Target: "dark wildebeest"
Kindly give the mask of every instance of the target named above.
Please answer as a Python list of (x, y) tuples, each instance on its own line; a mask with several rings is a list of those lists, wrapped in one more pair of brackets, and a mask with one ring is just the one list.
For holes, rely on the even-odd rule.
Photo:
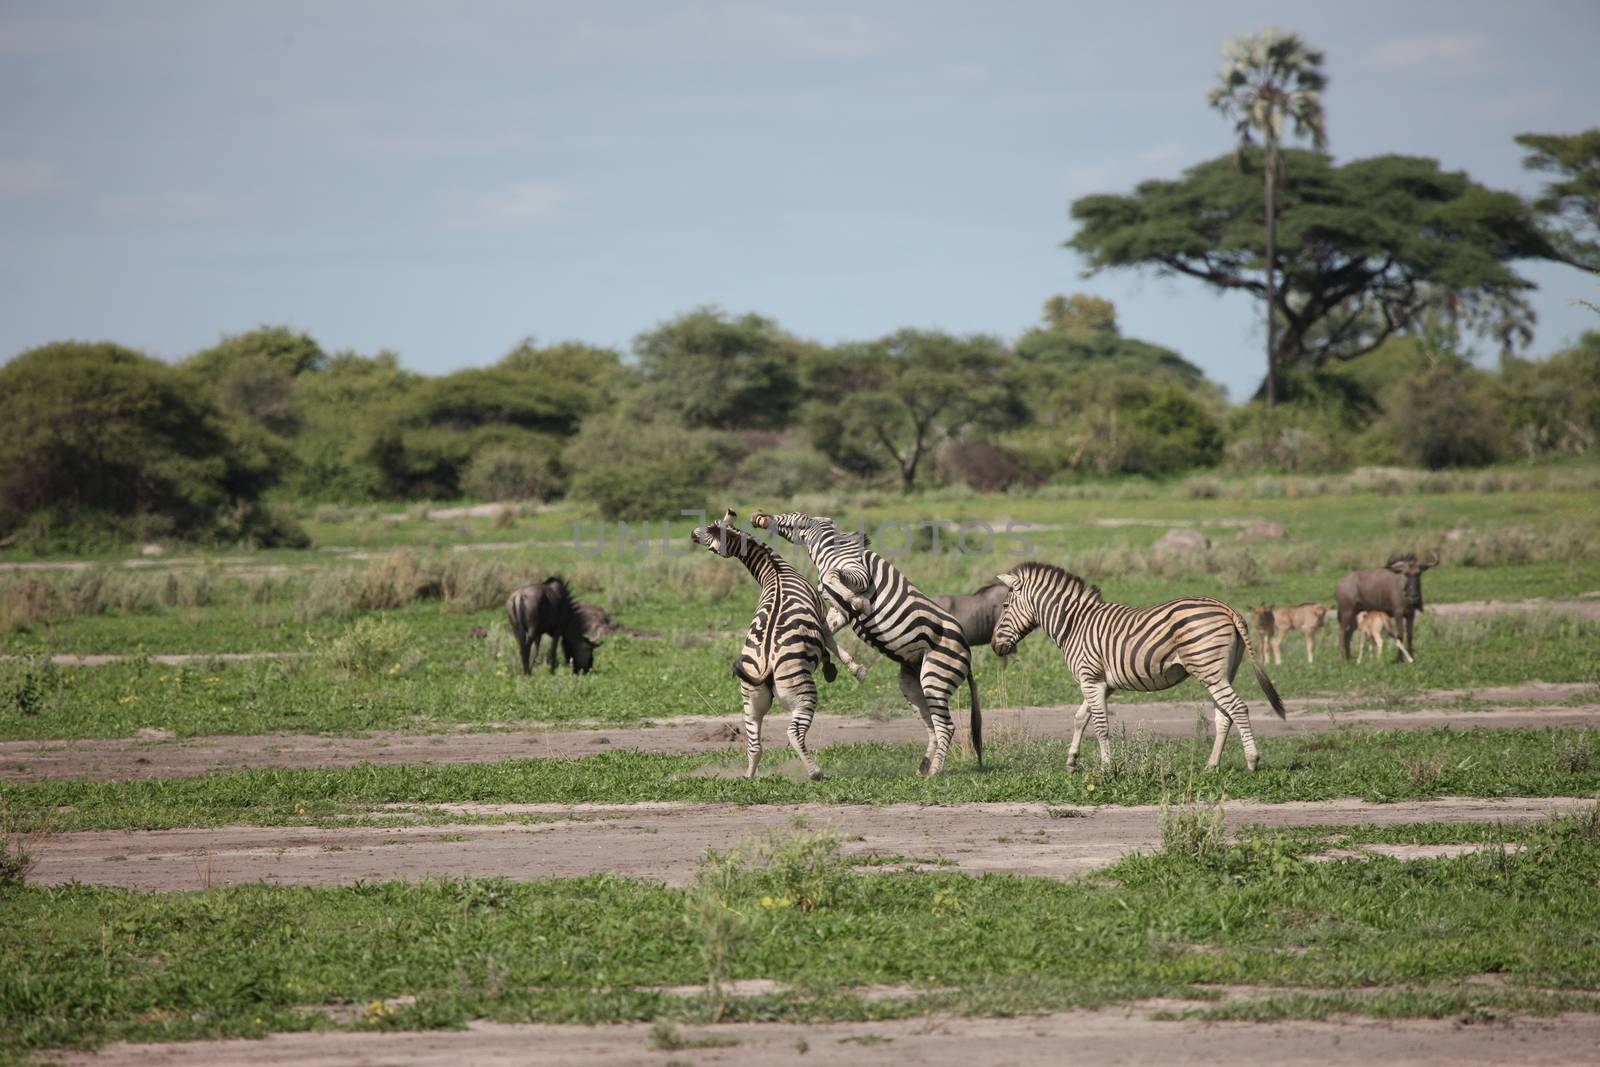
[[(970, 648), (974, 649), (991, 642), (995, 625), (1005, 604), (1011, 589), (1002, 582), (992, 581), (969, 594), (933, 596), (932, 600), (955, 617)], [(1001, 663), (1005, 663), (1009, 657), (1000, 657)]]
[(1414, 653), (1415, 649), (1413, 633), (1414, 614), (1424, 610), (1420, 574), (1440, 562), (1436, 554), (1420, 562), (1413, 553), (1391, 557), (1385, 568), (1350, 572), (1339, 582), (1336, 592), (1340, 629), (1340, 641), (1344, 658), (1349, 660), (1351, 637), (1356, 628), (1358, 613), (1365, 611), (1385, 612), (1404, 626), (1404, 645)]
[(558, 643), (566, 661), (570, 662), (574, 673), (586, 673), (592, 668), (594, 648), (598, 645), (585, 631), (583, 608), (572, 596), (563, 579), (552, 575), (543, 582), (519, 588), (508, 597), (506, 608), (512, 632), (517, 642), (524, 673), (531, 674), (531, 662), (537, 657), (543, 637), (549, 635), (551, 639), (547, 662), (550, 671), (554, 673)]

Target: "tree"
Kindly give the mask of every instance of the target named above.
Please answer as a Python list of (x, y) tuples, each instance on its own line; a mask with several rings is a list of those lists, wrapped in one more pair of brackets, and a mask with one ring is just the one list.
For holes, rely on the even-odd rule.
[(1057, 293), (1044, 304), (1044, 325), (1025, 332), (1014, 345), (1015, 353), (1029, 368), (1028, 396), (1037, 398), (1056, 389), (1079, 371), (1094, 366), (1135, 374), (1147, 373), (1173, 377), (1187, 387), (1198, 388), (1207, 383), (1203, 371), (1169, 348), (1121, 336), (1117, 329), (1115, 306), (1111, 301), (1080, 293), (1067, 297)]
[(799, 400), (799, 385), (795, 365), (807, 346), (781, 331), (774, 321), (751, 313), (732, 320), (716, 308), (703, 308), (681, 316), (634, 339), (646, 399), (657, 412), (672, 412), (690, 426), (729, 429), (775, 429), (784, 426)]
[(327, 364), (327, 357), (314, 339), (283, 326), (262, 326), (253, 331), (225, 337), (221, 342), (184, 360), (179, 366), (207, 387), (225, 410), (249, 420), (282, 437), (298, 432), (301, 417), (295, 399), (295, 385), (299, 376), (319, 370)]
[(379, 492), (386, 496), (449, 498), (460, 494), (469, 462), (483, 449), (511, 446), (554, 461), (563, 440), (577, 431), (582, 419), (593, 411), (596, 396), (579, 383), (497, 367), (459, 371), (440, 378), (425, 379), (372, 416), (362, 448), (363, 460), (375, 465), (380, 475)]
[[(1283, 280), (1273, 293), (1274, 312), (1284, 328), (1274, 344), (1279, 365), (1315, 365), (1353, 358), (1373, 349), (1447, 298), (1461, 324), (1477, 332), (1511, 338), (1533, 317), (1524, 295), (1534, 285), (1511, 268), (1516, 260), (1558, 258), (1531, 208), (1515, 195), (1481, 186), (1464, 173), (1442, 171), (1432, 159), (1390, 155), (1335, 165), (1321, 153), (1284, 150), (1295, 183), (1280, 190), (1284, 220), (1277, 236), (1277, 264)], [(1091, 272), (1123, 266), (1197, 278), (1215, 287), (1265, 295), (1266, 285), (1255, 273), (1264, 260), (1261, 234), (1262, 188), (1240, 172), (1227, 156), (1193, 166), (1177, 181), (1145, 181), (1130, 195), (1093, 195), (1074, 201), (1070, 213), (1081, 225), (1067, 245), (1088, 257)]]
[(816, 356), (807, 366), (807, 393), (813, 397), (804, 415), (816, 447), (851, 473), (869, 476), (892, 470), (904, 490), (911, 490), (926, 458), (941, 441), (972, 425), (995, 428), (1015, 423), (1026, 417), (1008, 353), (997, 339), (980, 335), (964, 337), (908, 329), (874, 342), (846, 345)]
[(678, 519), (681, 510), (707, 509), (709, 488), (726, 480), (741, 455), (736, 439), (719, 431), (692, 430), (669, 416), (643, 421), (612, 413), (589, 418), (561, 453), (564, 464), (572, 471), (572, 496), (592, 503), (605, 519)]
[(1307, 48), (1298, 36), (1271, 29), (1232, 38), (1224, 44), (1220, 83), (1209, 92), (1208, 102), (1234, 122), (1241, 150), (1259, 136), (1265, 147), (1264, 179), (1266, 231), (1265, 235), (1266, 397), (1269, 406), (1276, 402), (1275, 293), (1277, 185), (1283, 177), (1280, 143), (1286, 121), (1292, 121), (1295, 135), (1308, 136), (1318, 151), (1326, 147), (1326, 131), (1320, 96), (1327, 83), (1320, 70), (1324, 53)]
[(291, 477), (295, 490), (303, 496), (345, 500), (382, 496), (385, 477), (366, 449), (375, 433), (399, 406), (401, 399), (421, 387), (425, 378), (400, 367), (398, 354), (387, 350), (370, 357), (351, 352), (335, 353), (319, 371), (296, 377), (294, 401), (301, 425), (291, 443), (297, 463)]
[(532, 338), (525, 340), (500, 360), (499, 368), (544, 379), (563, 381), (578, 388), (588, 396), (588, 410), (601, 411), (610, 409), (623, 393), (635, 385), (636, 372), (622, 365), (620, 355), (612, 349), (588, 345), (577, 341), (566, 341), (540, 348)]
[(83, 535), (89, 538), (173, 536), (190, 540), (252, 540), (258, 543), (302, 543), (303, 535), (275, 521), (260, 504), (261, 494), (277, 481), (285, 457), (260, 430), (225, 415), (176, 368), (115, 344), (63, 342), (32, 349), (0, 369), (0, 465), (0, 532), (31, 523), (39, 540)]
[(1600, 127), (1572, 135), (1523, 133), (1515, 138), (1518, 143), (1530, 150), (1523, 163), (1528, 169), (1553, 173), (1556, 177), (1546, 185), (1534, 206), (1547, 217), (1553, 229), (1552, 241), (1564, 262), (1592, 271), (1600, 270)]

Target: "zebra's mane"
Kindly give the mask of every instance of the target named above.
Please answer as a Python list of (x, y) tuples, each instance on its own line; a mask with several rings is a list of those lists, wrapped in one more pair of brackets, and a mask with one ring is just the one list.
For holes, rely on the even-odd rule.
[(1020, 578), (1029, 573), (1036, 574), (1052, 588), (1060, 588), (1063, 598), (1070, 602), (1083, 602), (1096, 603), (1101, 601), (1102, 595), (1098, 587), (1059, 566), (1039, 561), (1031, 561), (1019, 565), (1011, 571)]

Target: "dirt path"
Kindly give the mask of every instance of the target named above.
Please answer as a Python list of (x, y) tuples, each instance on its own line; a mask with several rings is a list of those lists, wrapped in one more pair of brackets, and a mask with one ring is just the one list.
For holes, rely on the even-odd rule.
[[(521, 816), (543, 819), (538, 822), (387, 827), (227, 827), (154, 831), (78, 832), (53, 835), (38, 843), (31, 883), (54, 884), (76, 881), (154, 891), (190, 890), (223, 883), (326, 884), (486, 875), (531, 879), (610, 873), (682, 884), (690, 880), (706, 848), (724, 850), (755, 833), (787, 830), (801, 817), (810, 828), (830, 828), (846, 838), (846, 855), (904, 856), (913, 861), (948, 860), (963, 873), (998, 872), (1065, 879), (1108, 864), (1133, 851), (1159, 847), (1159, 807), (1078, 807), (1025, 803), (927, 807), (915, 805), (860, 806), (653, 803), (636, 805), (474, 804), (403, 805), (447, 814)], [(1377, 805), (1356, 800), (1270, 804), (1237, 801), (1226, 804), (1228, 826), (1292, 826), (1364, 823), (1523, 821), (1594, 804), (1583, 798), (1450, 799)]]
[[(195, 662), (246, 662), (256, 660), (278, 660), (304, 658), (311, 654), (303, 652), (277, 652), (265, 651), (238, 653), (187, 653), (142, 655), (124, 654), (51, 654), (50, 661), (56, 666), (79, 667), (98, 667), (131, 660), (148, 660), (149, 662), (175, 666)], [(14, 655), (0, 655), (0, 663), (24, 662), (34, 657)]]
[[(676, 718), (653, 726), (486, 730), (470, 727), (451, 733), (380, 732), (358, 737), (298, 734), (215, 736), (182, 739), (132, 738), (0, 742), (0, 781), (25, 782), (51, 778), (120, 779), (193, 776), (220, 771), (275, 767), (290, 768), (490, 762), (511, 758), (575, 757), (616, 749), (687, 753), (719, 751), (739, 742), (741, 735), (733, 717)], [(1536, 684), (1475, 690), (1470, 695), (1491, 705), (1477, 709), (1431, 706), (1408, 711), (1365, 709), (1331, 711), (1332, 700), (1295, 702), (1286, 721), (1260, 715), (1251, 718), (1264, 736), (1301, 735), (1352, 726), (1386, 729), (1426, 729), (1445, 724), (1462, 727), (1592, 726), (1600, 723), (1600, 704), (1503, 706), (1494, 702), (1572, 698), (1589, 688), (1579, 684)], [(1114, 729), (1143, 730), (1160, 737), (1192, 737), (1198, 716), (1205, 710), (1205, 731), (1210, 732), (1210, 713), (1198, 702), (1113, 703)], [(924, 728), (908, 715), (882, 720), (820, 715), (810, 737), (817, 747), (854, 742), (921, 742)], [(1073, 707), (985, 710), (988, 737), (1025, 736), (1051, 739), (1070, 736)], [(1436, 706), (1467, 696), (1466, 692), (1438, 691), (1422, 695)], [(767, 729), (769, 744), (781, 748), (784, 719), (776, 716)]]
[(704, 1066), (761, 1063), (773, 1067), (817, 1067), (890, 1061), (932, 1067), (973, 1067), (1001, 1063), (1018, 1067), (1054, 1067), (1065, 1064), (1231, 1064), (1241, 1067), (1324, 1064), (1447, 1065), (1541, 1065), (1593, 1063), (1600, 1038), (1600, 1015), (1577, 1015), (1470, 1026), (1451, 1020), (1339, 1020), (1261, 1024), (1155, 1020), (1145, 1008), (1135, 1008), (1002, 1019), (926, 1018), (867, 1023), (803, 1024), (749, 1023), (680, 1027), (683, 1039), (719, 1038), (726, 1046), (670, 1051), (655, 1049), (649, 1023), (594, 1026), (474, 1023), (463, 1031), (280, 1034), (263, 1040), (202, 1041), (157, 1045), (114, 1044), (96, 1053), (73, 1053), (58, 1062), (76, 1067), (290, 1067), (377, 1067), (440, 1067), (464, 1063), (493, 1067), (549, 1067), (578, 1063), (599, 1067), (691, 1063)]
[(1530, 598), (1514, 601), (1469, 601), (1442, 603), (1429, 603), (1426, 610), (1428, 614), (1446, 618), (1473, 617), (1491, 614), (1549, 611), (1576, 615), (1581, 619), (1591, 621), (1600, 620), (1600, 593), (1586, 593), (1575, 599), (1550, 599)]

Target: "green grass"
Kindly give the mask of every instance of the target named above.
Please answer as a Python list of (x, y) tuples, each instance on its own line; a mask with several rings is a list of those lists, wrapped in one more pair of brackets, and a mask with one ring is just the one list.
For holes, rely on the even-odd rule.
[[(687, 890), (611, 877), (527, 883), (475, 880), (372, 884), (338, 888), (248, 886), (159, 895), (87, 886), (25, 888), (0, 895), (0, 1054), (136, 1040), (248, 1037), (310, 1027), (432, 1028), (475, 1020), (580, 1022), (733, 1019), (873, 1019), (947, 1011), (986, 1016), (1097, 1007), (1152, 997), (1186, 998), (1215, 1013), (1254, 1017), (1320, 1017), (1332, 1012), (1481, 1019), (1500, 1013), (1600, 1009), (1600, 897), (1592, 883), (1600, 862), (1600, 821), (1591, 813), (1503, 832), (1521, 851), (1494, 848), (1448, 860), (1306, 863), (1313, 844), (1287, 835), (1257, 834), (1199, 860), (1162, 853), (1130, 857), (1091, 878), (1072, 882), (940, 872), (855, 874), (815, 837), (779, 847), (763, 864), (714, 858)], [(774, 978), (796, 990), (752, 998), (675, 997), (653, 987), (704, 983), (712, 958), (724, 979)], [(923, 991), (908, 999), (865, 1000), (857, 988), (891, 984)], [(1220, 1003), (1214, 984), (1263, 987), (1263, 997)], [(314, 1008), (348, 1004), (355, 1021), (338, 1025)], [(712, 898), (725, 922), (709, 927), (698, 904)], [(385, 1007), (383, 999), (410, 995), (414, 1004)], [(1498, 984), (1468, 984), (1482, 974), (1497, 976)]]
[[(332, 665), (325, 654), (281, 661), (199, 662), (176, 667), (140, 660), (92, 668), (46, 667), (36, 663), (0, 663), (0, 740), (126, 736), (142, 729), (160, 729), (181, 737), (213, 734), (448, 729), (460, 724), (640, 723), (681, 715), (739, 715), (739, 690), (728, 669), (743, 638), (683, 634), (659, 640), (613, 636), (602, 645), (596, 672), (579, 678), (564, 672), (523, 677), (513, 666), (515, 651), (501, 624), (485, 617), (493, 632), (488, 640), (470, 637), (471, 619), (429, 607), (384, 614), (402, 623), (388, 668), (355, 676)], [(1301, 649), (1286, 641), (1285, 662), (1268, 672), (1289, 706), (1308, 696), (1334, 697), (1341, 705), (1405, 709), (1428, 691), (1543, 681), (1600, 684), (1600, 624), (1546, 613), (1420, 622), (1417, 664), (1343, 661), (1326, 637), (1316, 664), (1307, 665)], [(1024, 642), (1013, 665), (1002, 673), (988, 649), (977, 652), (979, 693), (985, 707), (1076, 704), (1081, 697), (1062, 656), (1046, 638), (1036, 634)], [(892, 664), (864, 651), (872, 669), (865, 684), (842, 679), (819, 687), (823, 715), (909, 715)], [(1188, 681), (1163, 693), (1113, 696), (1111, 708), (1129, 699), (1204, 703), (1208, 699), (1198, 683)], [(1241, 669), (1235, 683), (1257, 716), (1270, 716), (1249, 668)], [(349, 623), (297, 646), (300, 650), (327, 650)], [(709, 622), (731, 627), (726, 616)]]
[(733, 751), (707, 756), (618, 752), (573, 759), (514, 760), (485, 764), (362, 766), (348, 768), (230, 772), (189, 778), (119, 781), (50, 780), (6, 787), (6, 796), (20, 829), (44, 825), (52, 830), (161, 828), (246, 823), (277, 825), (334, 821), (388, 804), (483, 803), (622, 803), (672, 801), (762, 804), (944, 804), (1023, 801), (1068, 804), (1149, 804), (1194, 790), (1201, 795), (1278, 802), (1353, 797), (1379, 802), (1445, 796), (1587, 796), (1600, 794), (1600, 733), (1536, 729), (1492, 731), (1440, 729), (1410, 732), (1347, 731), (1332, 735), (1264, 739), (1260, 771), (1246, 773), (1237, 747), (1230, 747), (1216, 773), (1202, 770), (1210, 743), (1153, 740), (1139, 736), (1122, 743), (1111, 774), (1100, 770), (1092, 757), (1084, 774), (1066, 774), (1064, 741), (996, 741), (989, 768), (980, 772), (969, 758), (957, 756), (939, 779), (915, 776), (921, 746), (869, 744), (831, 746), (817, 756), (830, 778), (813, 784), (794, 775), (790, 755), (774, 747), (754, 783), (739, 777), (743, 755)]

